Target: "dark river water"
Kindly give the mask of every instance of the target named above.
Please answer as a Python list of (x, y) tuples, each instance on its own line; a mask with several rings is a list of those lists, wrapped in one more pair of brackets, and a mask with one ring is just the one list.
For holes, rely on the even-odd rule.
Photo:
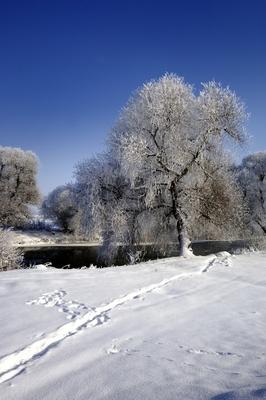
[[(85, 266), (88, 267), (92, 264), (98, 267), (107, 267), (101, 260), (100, 255), (101, 246), (91, 245), (86, 246), (82, 245), (58, 245), (48, 246), (34, 247), (22, 247), (24, 254), (24, 258), (26, 266), (37, 264), (41, 264), (50, 262), (55, 268), (80, 268)], [(249, 248), (248, 241), (240, 240), (236, 241), (198, 241), (192, 243), (192, 248), (195, 255), (206, 255), (223, 251), (231, 253), (239, 249)], [(146, 261), (165, 257), (178, 256), (178, 250), (176, 245), (172, 244), (163, 252), (155, 249), (152, 245), (148, 245), (138, 246), (137, 249), (141, 251), (141, 257), (140, 261)], [(121, 247), (118, 252), (118, 255), (113, 264), (116, 265), (122, 265), (128, 263), (128, 259), (122, 256)]]

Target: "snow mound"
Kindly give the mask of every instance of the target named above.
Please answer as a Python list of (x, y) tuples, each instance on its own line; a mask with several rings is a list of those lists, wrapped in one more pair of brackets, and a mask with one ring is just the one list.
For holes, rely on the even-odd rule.
[(34, 269), (40, 271), (47, 271), (51, 269), (52, 268), (53, 268), (51, 263), (49, 261), (48, 263), (42, 264), (38, 264), (31, 266), (31, 269)]

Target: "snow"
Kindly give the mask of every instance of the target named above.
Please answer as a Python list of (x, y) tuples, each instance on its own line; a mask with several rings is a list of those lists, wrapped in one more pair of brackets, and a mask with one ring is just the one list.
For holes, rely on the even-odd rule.
[[(62, 244), (80, 244), (89, 245), (84, 238), (76, 238), (72, 235), (59, 232), (40, 230), (41, 231), (33, 230), (27, 230), (23, 231), (19, 230), (14, 230), (13, 232), (14, 244), (17, 246), (38, 246)], [(89, 243), (92, 244), (99, 244), (99, 242)]]
[(17, 270), (0, 273), (1, 326), (0, 331), (0, 400), (71, 399), (113, 399), (118, 400), (145, 399), (208, 399), (219, 400), (240, 399), (266, 399), (266, 354), (265, 345), (266, 311), (265, 303), (266, 273), (264, 253), (251, 253), (233, 256), (225, 251), (215, 256), (165, 259), (129, 266), (102, 269), (60, 270), (45, 266), (29, 270)]

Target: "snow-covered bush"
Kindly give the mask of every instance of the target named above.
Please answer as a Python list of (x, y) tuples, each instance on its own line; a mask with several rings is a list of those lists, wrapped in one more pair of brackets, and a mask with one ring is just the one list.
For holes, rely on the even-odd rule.
[(0, 271), (19, 268), (22, 264), (23, 260), (23, 256), (22, 252), (15, 247), (14, 248), (13, 232), (9, 230), (6, 230), (0, 229)]
[(38, 204), (39, 198), (39, 193), (36, 182), (37, 168), (38, 163), (37, 158), (34, 153), (17, 148), (3, 147), (0, 146), (0, 226), (5, 227), (20, 227), (29, 220), (31, 215), (30, 206)]

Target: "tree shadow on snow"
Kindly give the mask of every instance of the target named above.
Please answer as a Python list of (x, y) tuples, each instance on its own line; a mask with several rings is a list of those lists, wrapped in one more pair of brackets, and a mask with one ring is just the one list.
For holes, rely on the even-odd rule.
[(266, 388), (262, 388), (258, 389), (249, 391), (245, 390), (237, 391), (231, 391), (224, 393), (222, 393), (211, 398), (210, 400), (247, 400), (264, 399), (266, 400)]

